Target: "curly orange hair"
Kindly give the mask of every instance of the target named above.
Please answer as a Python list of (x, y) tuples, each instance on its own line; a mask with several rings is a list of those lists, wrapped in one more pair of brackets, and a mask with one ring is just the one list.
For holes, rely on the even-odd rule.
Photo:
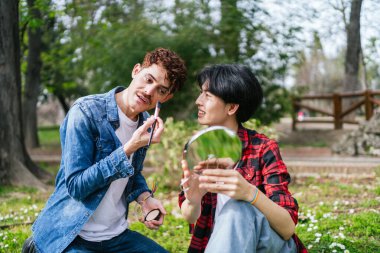
[(174, 52), (168, 49), (162, 48), (157, 48), (152, 51), (147, 53), (144, 58), (142, 65), (142, 67), (148, 67), (154, 64), (160, 65), (166, 70), (167, 74), (166, 78), (168, 79), (171, 85), (171, 93), (173, 93), (180, 89), (186, 81), (187, 71), (184, 61)]

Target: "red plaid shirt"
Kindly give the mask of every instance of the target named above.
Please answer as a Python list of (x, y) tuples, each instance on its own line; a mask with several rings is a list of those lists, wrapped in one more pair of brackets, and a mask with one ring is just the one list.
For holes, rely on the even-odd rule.
[[(289, 213), (295, 224), (297, 224), (298, 218), (298, 202), (293, 198), (288, 190), (288, 185), (290, 182), (290, 176), (284, 163), (281, 157), (277, 143), (264, 135), (240, 126), (238, 131), (238, 135), (242, 142), (243, 146), (243, 150), (242, 157), (238, 164), (237, 169), (242, 176), (250, 183), (258, 187), (258, 189), (274, 202), (286, 209)], [(204, 252), (212, 232), (217, 201), (217, 194), (212, 193), (208, 193), (202, 198), (201, 210), (201, 214), (195, 225), (190, 225), (190, 231), (192, 235), (191, 241), (188, 252)], [(293, 238), (297, 246), (298, 252), (307, 253), (306, 249), (298, 237), (294, 233)], [(185, 199), (184, 192), (179, 193), (179, 204), (180, 208)]]

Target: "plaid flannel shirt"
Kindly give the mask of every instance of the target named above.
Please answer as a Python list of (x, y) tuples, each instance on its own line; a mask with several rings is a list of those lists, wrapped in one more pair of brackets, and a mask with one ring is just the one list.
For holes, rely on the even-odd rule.
[[(288, 185), (290, 182), (290, 176), (284, 163), (281, 157), (277, 143), (264, 135), (240, 126), (238, 131), (238, 135), (242, 142), (243, 146), (242, 159), (238, 162), (237, 169), (242, 176), (249, 182), (255, 186), (270, 199), (288, 211), (295, 224), (297, 224), (298, 218), (298, 203), (292, 196), (288, 189)], [(217, 194), (213, 193), (208, 193), (202, 198), (201, 209), (201, 214), (195, 225), (190, 224), (190, 232), (192, 236), (188, 252), (204, 252), (212, 232), (217, 201)], [(306, 249), (298, 237), (294, 233), (293, 238), (297, 246), (298, 253), (307, 253)], [(179, 204), (180, 208), (185, 198), (184, 191), (179, 193)]]

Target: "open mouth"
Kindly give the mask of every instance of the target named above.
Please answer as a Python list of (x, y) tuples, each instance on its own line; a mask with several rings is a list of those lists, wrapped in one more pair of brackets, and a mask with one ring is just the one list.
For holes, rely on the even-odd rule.
[(203, 111), (199, 109), (198, 110), (198, 117), (203, 117), (205, 115), (205, 111)]

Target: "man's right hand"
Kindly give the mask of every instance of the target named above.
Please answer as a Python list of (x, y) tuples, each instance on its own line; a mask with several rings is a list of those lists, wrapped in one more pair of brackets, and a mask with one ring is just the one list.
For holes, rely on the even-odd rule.
[(152, 143), (158, 143), (162, 134), (164, 130), (164, 124), (161, 118), (159, 117), (155, 118), (151, 115), (144, 123), (144, 124), (139, 127), (133, 134), (131, 138), (124, 146), (124, 152), (125, 152), (127, 156), (129, 156), (138, 149), (148, 144), (150, 133), (148, 130), (152, 125), (155, 122), (153, 121), (157, 120), (154, 133), (152, 139)]

